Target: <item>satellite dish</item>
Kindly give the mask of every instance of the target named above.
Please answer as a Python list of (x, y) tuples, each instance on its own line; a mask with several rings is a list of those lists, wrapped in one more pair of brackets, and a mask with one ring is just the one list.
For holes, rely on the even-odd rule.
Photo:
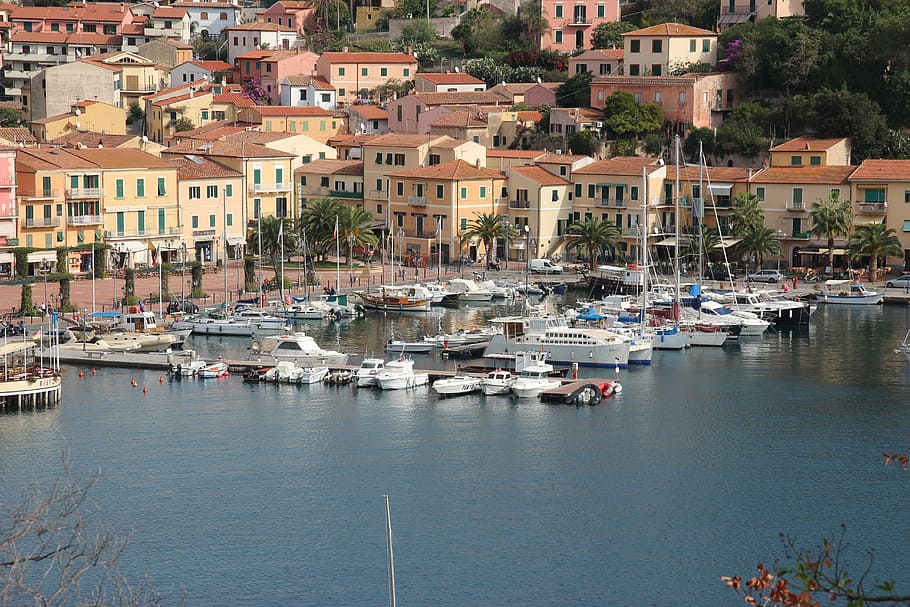
[(505, 80), (504, 79), (501, 83), (502, 86), (506, 86), (506, 84), (507, 84)]
[(79, 129), (81, 126), (80, 122), (76, 121), (78, 122), (75, 123), (76, 129)]
[(209, 75), (207, 74), (203, 74), (203, 79), (207, 81), (209, 79)]
[(362, 122), (361, 124), (360, 122), (360, 130), (363, 132), (367, 131), (366, 130), (366, 124)]
[(143, 143), (147, 143), (149, 140), (147, 136), (145, 135), (142, 136), (142, 141)]
[(537, 79), (537, 83), (540, 84), (542, 83), (542, 80), (540, 76), (538, 76)]
[(79, 116), (81, 114), (81, 110), (77, 108), (74, 113), (75, 113), (76, 116)]
[(460, 68), (456, 66), (454, 69), (455, 72), (458, 73), (460, 72)]

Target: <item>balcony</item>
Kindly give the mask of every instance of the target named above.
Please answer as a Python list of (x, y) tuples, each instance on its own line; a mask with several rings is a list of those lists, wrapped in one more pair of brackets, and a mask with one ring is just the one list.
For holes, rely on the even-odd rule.
[(4, 72), (4, 76), (8, 79), (12, 81), (20, 80), (21, 81), (28, 81), (30, 77), (30, 72), (19, 70), (8, 69)]
[(368, 194), (368, 198), (372, 200), (385, 200), (387, 197), (386, 193), (380, 190), (371, 190)]
[(864, 214), (885, 214), (887, 211), (887, 202), (873, 202), (857, 201), (856, 205), (857, 209), (857, 213)]
[(21, 62), (38, 63), (49, 63), (58, 64), (67, 62), (67, 55), (63, 54), (33, 53), (26, 54), (21, 52), (15, 52), (4, 55), (4, 62), (8, 64), (15, 61)]
[(580, 15), (573, 15), (569, 20), (569, 26), (583, 27), (591, 25), (591, 20), (585, 15), (578, 14)]
[(80, 216), (67, 216), (66, 222), (68, 226), (76, 226), (97, 225), (105, 223), (101, 215), (82, 215)]
[(806, 206), (804, 202), (799, 202), (793, 201), (788, 204), (787, 209), (789, 211), (793, 211), (798, 212), (806, 210)]
[(530, 208), (530, 204), (528, 200), (510, 200), (508, 207), (511, 209), (526, 209)]
[(253, 184), (250, 189), (253, 194), (280, 192), (292, 192), (293, 184), (289, 182), (282, 182), (284, 183), (262, 184)]
[(57, 189), (47, 189), (45, 190), (40, 190), (32, 194), (24, 194), (23, 197), (27, 200), (38, 200), (59, 199), (61, 196), (61, 190)]
[(66, 188), (66, 198), (101, 198), (103, 195), (103, 190), (100, 188), (83, 188), (79, 189), (73, 188)]
[(602, 207), (612, 207), (621, 208), (625, 207), (625, 199), (606, 199), (602, 198), (598, 200), (598, 205)]
[(132, 238), (143, 237), (154, 237), (180, 235), (182, 234), (182, 229), (178, 227), (170, 227), (163, 231), (151, 228), (117, 231), (104, 230), (104, 239), (110, 239)]
[(41, 217), (37, 218), (25, 218), (25, 228), (39, 228), (56, 227), (60, 226), (61, 222), (59, 217)]
[(795, 231), (791, 234), (793, 239), (803, 239), (807, 240), (811, 237), (811, 233), (807, 231)]
[(414, 206), (421, 207), (427, 205), (427, 198), (424, 196), (408, 196), (408, 206)]
[(328, 193), (330, 197), (350, 199), (363, 199), (363, 192), (353, 192), (338, 190), (332, 190)]

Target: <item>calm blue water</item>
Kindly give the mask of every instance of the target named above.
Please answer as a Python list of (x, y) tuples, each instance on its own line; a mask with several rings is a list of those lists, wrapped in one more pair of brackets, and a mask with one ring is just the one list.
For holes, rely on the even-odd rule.
[[(101, 470), (93, 501), (110, 525), (133, 537), (124, 566), (137, 577), (146, 573), (174, 604), (182, 596), (190, 606), (387, 605), (383, 493), (391, 494), (400, 605), (721, 605), (739, 601), (719, 581), (721, 574), (751, 574), (757, 561), (773, 562), (784, 553), (778, 536), (783, 531), (811, 544), (847, 523), (856, 570), (865, 563), (862, 548), (876, 546), (876, 573), (900, 579), (908, 527), (905, 510), (910, 484), (898, 470), (883, 468), (880, 452), (908, 445), (910, 379), (907, 362), (893, 352), (910, 322), (906, 308), (820, 309), (808, 331), (778, 334), (728, 347), (656, 354), (653, 367), (621, 371), (625, 392), (596, 408), (562, 407), (478, 397), (440, 400), (426, 391), (382, 393), (341, 387), (244, 386), (239, 379), (158, 383), (159, 374), (106, 369), (80, 380), (72, 368), (64, 385), (64, 404), (51, 411), (0, 416), (0, 501), (13, 501), (30, 482), (46, 484), (62, 473), (61, 453), (68, 453), (77, 477)], [(328, 326), (311, 331), (323, 345), (364, 352), (366, 343), (382, 344), (392, 331), (407, 337), (476, 323), (490, 310), (476, 308), (452, 314), (376, 317), (337, 329)], [(246, 341), (227, 338), (196, 339), (196, 348), (238, 356)], [(129, 386), (132, 377), (150, 389), (147, 397)]]

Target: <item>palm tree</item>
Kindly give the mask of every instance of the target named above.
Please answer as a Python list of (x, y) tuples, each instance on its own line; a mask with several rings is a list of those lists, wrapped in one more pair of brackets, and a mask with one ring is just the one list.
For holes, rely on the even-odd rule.
[(827, 238), (828, 250), (828, 267), (833, 269), (834, 261), (834, 241), (837, 236), (848, 237), (851, 228), (853, 212), (852, 205), (849, 200), (842, 200), (838, 191), (832, 191), (826, 198), (817, 200), (814, 204), (810, 214), (812, 222), (811, 233), (815, 236)]
[(475, 239), (479, 239), (483, 242), (488, 261), (494, 261), (495, 253), (492, 246), (494, 239), (512, 236), (511, 229), (507, 232), (505, 225), (506, 216), (502, 214), (486, 213), (475, 213), (475, 219), (469, 222), (466, 229), (462, 232), (461, 237), (462, 243)]
[(297, 237), (292, 228), (291, 222), (286, 219), (278, 218), (274, 216), (266, 216), (261, 218), (259, 228), (250, 232), (247, 239), (248, 250), (254, 251), (258, 250), (260, 236), (261, 238), (262, 254), (269, 257), (274, 268), (276, 280), (284, 278), (279, 276), (279, 257), (282, 251), (282, 240), (284, 252), (295, 251), (297, 246)]
[[(716, 230), (712, 228), (705, 228), (702, 232), (701, 239), (695, 234), (687, 235), (685, 242), (681, 250), (682, 256), (693, 260), (697, 260), (699, 255), (699, 240), (701, 241), (702, 263), (709, 261), (711, 254), (715, 252), (722, 243), (720, 233)], [(704, 275), (704, 267), (698, 269), (700, 275)]]
[(577, 250), (588, 255), (590, 262), (590, 267), (593, 272), (596, 268), (597, 260), (605, 247), (614, 246), (621, 233), (615, 224), (609, 220), (601, 220), (593, 217), (587, 218), (584, 222), (571, 224), (567, 231), (566, 250)]
[(764, 223), (764, 214), (760, 206), (760, 200), (757, 195), (746, 192), (741, 192), (735, 196), (733, 211), (730, 216), (730, 223), (734, 236), (738, 238), (742, 238), (752, 229), (756, 227), (763, 227)]
[(738, 249), (744, 254), (753, 257), (756, 263), (756, 270), (760, 270), (763, 264), (764, 257), (768, 255), (779, 254), (781, 249), (780, 244), (776, 231), (761, 225), (753, 228), (741, 236), (742, 240), (738, 245)]
[(866, 256), (870, 258), (869, 266), (870, 282), (874, 281), (880, 258), (887, 258), (887, 256), (903, 256), (903, 247), (894, 230), (886, 227), (883, 223), (872, 223), (858, 226), (851, 237), (849, 245), (849, 255), (853, 258)]
[(308, 201), (307, 205), (303, 210), (298, 226), (301, 231), (306, 231), (307, 242), (317, 257), (323, 260), (328, 253), (334, 246), (334, 232), (337, 218), (339, 218), (345, 206), (338, 199), (330, 198), (315, 198)]
[(352, 206), (340, 205), (338, 218), (339, 222), (339, 232), (338, 237), (346, 248), (346, 263), (351, 263), (354, 245), (366, 245), (375, 246), (378, 242), (378, 238), (370, 226), (373, 221), (372, 216), (359, 206)]

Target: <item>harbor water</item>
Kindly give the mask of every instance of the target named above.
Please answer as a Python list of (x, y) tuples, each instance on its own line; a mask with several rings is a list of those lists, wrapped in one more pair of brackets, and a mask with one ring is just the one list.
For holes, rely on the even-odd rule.
[[(881, 453), (910, 445), (910, 372), (903, 356), (894, 353), (910, 323), (906, 307), (821, 307), (807, 329), (778, 332), (718, 348), (655, 353), (652, 367), (587, 372), (621, 379), (625, 391), (595, 407), (556, 406), (475, 395), (441, 400), (428, 389), (387, 392), (343, 387), (246, 385), (240, 379), (159, 381), (160, 373), (104, 368), (79, 380), (77, 367), (67, 367), (61, 405), (50, 410), (0, 415), (0, 501), (14, 503), (30, 484), (48, 485), (62, 474), (64, 453), (77, 479), (100, 473), (89, 501), (108, 525), (133, 538), (121, 565), (132, 578), (147, 575), (171, 606), (184, 599), (188, 606), (388, 605), (383, 493), (391, 495), (399, 605), (453, 606), (602, 605), (735, 605), (741, 601), (719, 581), (722, 575), (751, 575), (758, 560), (771, 565), (784, 556), (780, 533), (812, 547), (847, 523), (851, 572), (866, 569), (865, 547), (877, 549), (872, 578), (894, 578), (906, 592), (902, 558), (910, 526), (904, 510), (910, 482), (898, 469), (884, 468)], [(324, 348), (378, 354), (391, 335), (411, 340), (428, 333), (476, 326), (503, 309), (481, 306), (416, 315), (376, 314), (340, 325), (314, 323), (308, 330)], [(246, 358), (245, 338), (210, 337), (191, 340), (202, 353)], [(454, 367), (455, 362), (414, 355), (418, 367)]]

